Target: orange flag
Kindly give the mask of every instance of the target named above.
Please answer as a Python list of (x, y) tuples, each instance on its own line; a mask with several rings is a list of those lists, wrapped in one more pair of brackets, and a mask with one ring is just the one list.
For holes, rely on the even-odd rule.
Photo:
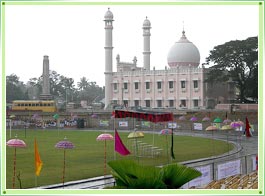
[(35, 155), (35, 175), (38, 176), (40, 175), (40, 172), (42, 168), (43, 163), (42, 162), (40, 158), (39, 151), (38, 153), (38, 148), (36, 140), (36, 137), (35, 139), (34, 145)]

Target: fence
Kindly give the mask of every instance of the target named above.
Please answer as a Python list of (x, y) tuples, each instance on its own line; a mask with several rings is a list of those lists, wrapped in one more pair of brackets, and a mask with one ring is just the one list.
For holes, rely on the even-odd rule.
[[(220, 158), (204, 161), (206, 160), (193, 161), (183, 162), (182, 164), (186, 165), (186, 166), (195, 168), (201, 172), (202, 176), (195, 179), (187, 183), (180, 188), (187, 189), (191, 187), (202, 187), (210, 183), (211, 181), (216, 180), (239, 174), (247, 174), (257, 170), (258, 169), (257, 156), (256, 154), (248, 154), (250, 155), (240, 156), (236, 158), (224, 158), (227, 160), (220, 160)], [(69, 189), (98, 189), (106, 187), (115, 185), (115, 181), (110, 174), (106, 176), (102, 176), (94, 178), (76, 181), (65, 183), (65, 185), (59, 184), (39, 187), (37, 188), (48, 189), (62, 189), (60, 188)]]
[(210, 161), (206, 163), (205, 162), (185, 163), (186, 166), (193, 167), (201, 171), (202, 175), (202, 176), (191, 181), (183, 186), (184, 189), (194, 186), (197, 187), (202, 187), (214, 180), (220, 180), (220, 179), (239, 174), (248, 174), (258, 169), (257, 156), (257, 154), (248, 154), (250, 155), (240, 156), (236, 158), (229, 158), (225, 160), (218, 160), (220, 159)]

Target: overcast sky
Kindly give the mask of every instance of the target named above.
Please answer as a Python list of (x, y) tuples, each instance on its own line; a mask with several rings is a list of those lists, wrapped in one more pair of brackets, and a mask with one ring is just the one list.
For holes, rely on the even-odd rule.
[(6, 59), (6, 75), (15, 74), (20, 77), (20, 80), (25, 82), (34, 77), (40, 77), (42, 73), (43, 56), (48, 54), (50, 61), (50, 69), (55, 71), (61, 75), (73, 78), (76, 84), (84, 76), (91, 81), (95, 81), (100, 86), (104, 86), (104, 70), (105, 66), (104, 55), (105, 32), (104, 31), (104, 15), (109, 6), (114, 16), (113, 43), (113, 70), (116, 71), (116, 55), (120, 54), (121, 61), (132, 62), (133, 57), (136, 56), (138, 60), (138, 66), (142, 67), (143, 59), (143, 48), (142, 25), (146, 15), (151, 23), (151, 69), (154, 65), (157, 69), (164, 69), (167, 64), (167, 54), (171, 46), (180, 39), (183, 26), (183, 20), (187, 38), (196, 45), (200, 52), (202, 64), (214, 46), (220, 45), (231, 40), (241, 40), (258, 35), (258, 5), (250, 5), (233, 6), (229, 5), (221, 6), (178, 6), (160, 6), (149, 5), (147, 6), (115, 6), (101, 5), (95, 6), (89, 5), (81, 6), (51, 5), (47, 6), (25, 5), (18, 6), (12, 5), (6, 6)]

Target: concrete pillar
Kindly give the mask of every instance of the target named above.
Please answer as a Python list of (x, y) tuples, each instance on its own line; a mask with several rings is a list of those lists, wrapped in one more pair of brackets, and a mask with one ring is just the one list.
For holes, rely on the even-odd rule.
[(144, 21), (142, 29), (143, 29), (143, 46), (144, 44), (143, 49), (143, 65), (145, 69), (146, 70), (150, 70), (150, 53), (151, 55), (150, 46), (150, 40), (151, 32), (150, 34), (151, 25), (150, 21), (149, 21), (146, 16), (146, 19)]
[(105, 15), (104, 19), (105, 23), (105, 48), (104, 46), (105, 52), (105, 94), (105, 110), (111, 102), (111, 97), (112, 91), (111, 87), (112, 81), (112, 65), (113, 55), (112, 36), (112, 32), (113, 28), (112, 24), (114, 20), (113, 19), (113, 15), (109, 8)]

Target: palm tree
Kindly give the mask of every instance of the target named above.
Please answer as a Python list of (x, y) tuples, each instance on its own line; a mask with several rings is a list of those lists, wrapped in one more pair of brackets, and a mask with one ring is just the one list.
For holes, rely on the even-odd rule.
[(86, 89), (89, 85), (88, 79), (86, 77), (82, 77), (81, 79), (80, 77), (80, 82), (77, 83), (78, 89), (81, 90), (81, 91)]

